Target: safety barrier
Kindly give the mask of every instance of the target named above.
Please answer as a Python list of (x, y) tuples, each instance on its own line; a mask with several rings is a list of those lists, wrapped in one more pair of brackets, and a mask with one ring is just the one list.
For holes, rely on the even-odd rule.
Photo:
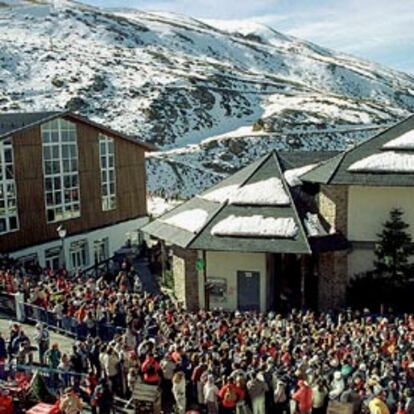
[(3, 292), (0, 292), (0, 308), (2, 312), (3, 313), (8, 315), (9, 316), (15, 316), (16, 314), (16, 301), (14, 295)]
[(0, 308), (1, 312), (6, 314), (15, 318), (20, 322), (31, 322), (36, 323), (40, 322), (46, 325), (51, 329), (61, 334), (78, 339), (84, 339), (89, 336), (98, 337), (103, 341), (111, 341), (116, 334), (124, 332), (125, 328), (117, 325), (111, 322), (99, 321), (95, 321), (88, 326), (85, 322), (80, 321), (76, 318), (63, 315), (60, 318), (56, 313), (42, 307), (27, 303), (20, 303), (14, 294), (0, 293)]
[(98, 337), (103, 341), (111, 341), (115, 335), (124, 331), (124, 327), (117, 326), (113, 323), (99, 321), (95, 321), (89, 325), (84, 322), (80, 321), (76, 318), (63, 315), (60, 318), (56, 313), (32, 304), (24, 303), (24, 320), (35, 322), (35, 323), (40, 322), (59, 333), (73, 337), (77, 339), (84, 339), (89, 336)]
[(0, 389), (3, 388), (8, 389), (10, 386), (10, 380), (12, 380), (16, 387), (24, 388), (28, 386), (30, 378), (37, 372), (41, 374), (44, 381), (49, 390), (56, 392), (59, 390), (63, 390), (68, 387), (80, 388), (83, 379), (87, 374), (51, 368), (46, 366), (9, 363), (6, 364), (2, 365), (0, 374)]

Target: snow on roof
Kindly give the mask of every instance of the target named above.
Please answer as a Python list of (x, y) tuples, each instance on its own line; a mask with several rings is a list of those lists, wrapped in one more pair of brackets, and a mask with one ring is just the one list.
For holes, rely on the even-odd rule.
[(389, 173), (414, 173), (414, 153), (404, 153), (392, 151), (387, 151), (380, 153), (371, 155), (352, 164), (347, 170), (351, 172), (370, 172), (374, 173), (378, 172)]
[(205, 194), (200, 195), (201, 198), (211, 201), (216, 202), (223, 203), (227, 201), (230, 197), (232, 193), (233, 193), (237, 190), (239, 186), (232, 184), (234, 185), (229, 185), (215, 189), (214, 189), (210, 191)]
[(291, 187), (298, 186), (302, 185), (302, 181), (300, 177), (309, 171), (317, 165), (318, 164), (310, 164), (304, 166), (292, 169), (286, 170), (284, 173), (285, 178)]
[(159, 217), (181, 204), (184, 202), (181, 200), (164, 199), (164, 198), (156, 196), (148, 196), (147, 198), (148, 212), (155, 218)]
[(243, 186), (233, 193), (230, 196), (229, 200), (230, 204), (243, 205), (274, 206), (284, 206), (290, 204), (290, 199), (284, 188), (281, 180), (275, 176), (267, 179), (249, 184)]
[(306, 216), (304, 221), (305, 227), (309, 236), (314, 237), (320, 236), (327, 235), (327, 233), (322, 224), (318, 215), (319, 214), (313, 214), (307, 211)]
[(205, 210), (198, 208), (185, 211), (183, 211), (165, 219), (159, 220), (163, 222), (190, 232), (196, 233), (198, 231), (203, 227), (206, 222), (208, 217), (208, 213)]
[(211, 234), (215, 236), (251, 237), (256, 238), (266, 237), (283, 238), (294, 238), (298, 232), (298, 228), (293, 218), (276, 218), (270, 217), (266, 218), (261, 215), (247, 216), (239, 216), (231, 215), (217, 223), (211, 230)]
[(384, 144), (382, 148), (387, 149), (391, 149), (406, 150), (404, 149), (414, 150), (414, 130), (411, 130), (394, 139)]

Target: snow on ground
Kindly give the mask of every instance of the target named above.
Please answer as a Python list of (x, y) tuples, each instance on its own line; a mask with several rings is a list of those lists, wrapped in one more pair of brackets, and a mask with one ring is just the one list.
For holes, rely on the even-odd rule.
[(165, 223), (182, 229), (187, 231), (195, 233), (203, 227), (207, 220), (208, 216), (208, 212), (202, 209), (189, 209), (191, 210), (184, 211), (162, 220)]
[(407, 149), (411, 150), (414, 150), (414, 130), (410, 130), (399, 137), (390, 141), (384, 145), (383, 146), (384, 149), (405, 150)]
[(256, 238), (266, 237), (283, 238), (293, 238), (298, 234), (298, 229), (293, 218), (274, 218), (272, 217), (266, 218), (260, 215), (248, 216), (239, 216), (231, 215), (217, 223), (211, 230), (211, 234), (217, 236), (249, 237)]
[(229, 200), (230, 204), (241, 205), (272, 206), (285, 206), (290, 204), (290, 200), (284, 188), (281, 180), (276, 177), (271, 177), (271, 178), (253, 183), (244, 185), (232, 194), (230, 196)]
[(292, 169), (286, 170), (284, 173), (285, 178), (288, 183), (291, 187), (298, 186), (302, 185), (302, 181), (300, 177), (315, 167), (318, 164), (310, 164), (304, 166)]
[(169, 199), (165, 199), (161, 197), (155, 196), (148, 196), (147, 199), (148, 212), (151, 216), (155, 218), (160, 216), (176, 207), (181, 204), (184, 200)]
[(384, 173), (414, 173), (414, 153), (401, 153), (393, 151), (386, 151), (381, 153), (372, 155), (362, 159), (352, 164), (347, 170), (351, 172), (361, 172)]

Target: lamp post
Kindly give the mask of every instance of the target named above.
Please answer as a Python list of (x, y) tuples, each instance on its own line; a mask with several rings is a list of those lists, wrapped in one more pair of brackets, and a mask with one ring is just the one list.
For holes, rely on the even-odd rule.
[(62, 224), (57, 227), (57, 232), (61, 241), (61, 246), (62, 262), (61, 264), (63, 269), (65, 266), (65, 256), (64, 241), (67, 234), (67, 231)]

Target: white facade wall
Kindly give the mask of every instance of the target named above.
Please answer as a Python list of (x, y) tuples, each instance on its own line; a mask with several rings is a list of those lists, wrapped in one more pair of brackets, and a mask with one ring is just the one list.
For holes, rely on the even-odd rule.
[[(94, 242), (108, 237), (108, 257), (112, 256), (114, 252), (124, 245), (133, 232), (135, 232), (145, 225), (149, 221), (149, 217), (143, 217), (135, 219), (98, 229), (85, 233), (74, 235), (67, 234), (64, 240), (65, 260), (66, 266), (68, 270), (72, 270), (70, 256), (70, 247), (73, 242), (81, 241), (85, 240), (87, 242), (88, 262), (87, 267), (94, 265)], [(10, 256), (17, 259), (36, 254), (39, 262), (40, 266), (45, 267), (45, 252), (52, 248), (60, 248), (62, 244), (61, 240), (56, 240), (42, 244), (30, 247), (10, 253)]]
[(410, 225), (409, 230), (414, 240), (414, 188), (408, 187), (380, 187), (358, 186), (350, 186), (348, 198), (348, 223), (347, 234), (349, 242), (354, 243), (354, 247), (348, 258), (348, 276), (351, 277), (358, 273), (364, 272), (373, 269), (374, 253), (374, 244), (378, 239), (377, 234), (381, 232), (384, 222), (389, 219), (389, 213), (394, 208), (400, 208), (404, 211), (403, 220)]
[(374, 265), (373, 265), (375, 257), (373, 247), (359, 248), (354, 247), (348, 255), (348, 281), (354, 276), (358, 274), (367, 272), (374, 269)]
[[(260, 309), (263, 313), (267, 308), (267, 287), (268, 283), (267, 278), (266, 253), (223, 252), (206, 251), (206, 262), (207, 284), (211, 278), (217, 279), (218, 278), (225, 279), (227, 283), (227, 290), (224, 301), (216, 302), (212, 301), (212, 297), (210, 295), (210, 309), (219, 308), (226, 310), (236, 310), (238, 306), (237, 271), (256, 272), (260, 272)], [(203, 285), (203, 283), (199, 283), (200, 294)], [(199, 297), (204, 298), (204, 293)], [(203, 280), (201, 275), (199, 281)], [(199, 301), (204, 303), (204, 299)]]

